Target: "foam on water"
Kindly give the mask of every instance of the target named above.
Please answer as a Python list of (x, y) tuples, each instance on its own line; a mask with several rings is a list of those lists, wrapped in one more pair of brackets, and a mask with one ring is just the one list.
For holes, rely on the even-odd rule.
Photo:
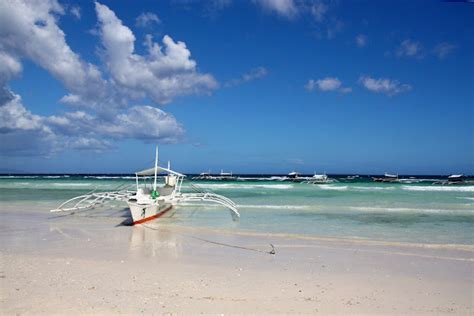
[(413, 191), (420, 191), (447, 192), (474, 192), (474, 186), (402, 186), (403, 191), (404, 190)]
[[(298, 234), (309, 236), (340, 237), (353, 237), (392, 241), (440, 243), (472, 244), (474, 233), (474, 185), (448, 186), (425, 184), (376, 183), (363, 179), (359, 181), (324, 184), (310, 184), (262, 180), (218, 182), (196, 181), (186, 181), (183, 185), (183, 192), (192, 192), (192, 185), (224, 195), (236, 203), (241, 214), (240, 222), (234, 222), (230, 219), (229, 214), (221, 205), (196, 203), (180, 204), (175, 216), (168, 220), (174, 224), (179, 225), (226, 229), (239, 232), (248, 232)], [(118, 175), (95, 175), (83, 176), (73, 175), (69, 178), (59, 175), (21, 176), (16, 177), (4, 176), (0, 179), (0, 212), (10, 211), (15, 214), (36, 212), (42, 214), (73, 197), (95, 189), (105, 191), (113, 190), (124, 183), (134, 187), (134, 177)], [(107, 213), (97, 207), (94, 214), (110, 217), (119, 217), (128, 216), (128, 211)], [(126, 203), (115, 202), (110, 208), (116, 211), (126, 209)]]
[(464, 209), (446, 209), (424, 208), (420, 208), (398, 207), (379, 207), (361, 206), (359, 207), (350, 207), (351, 210), (366, 212), (391, 212), (414, 213), (436, 213), (441, 214), (459, 213), (464, 213), (466, 212), (474, 214), (474, 210)]
[(325, 190), (331, 190), (342, 191), (346, 191), (348, 188), (348, 186), (329, 185), (328, 185), (317, 185), (318, 188)]
[(278, 209), (297, 210), (302, 210), (314, 208), (314, 206), (312, 205), (253, 205), (239, 204), (238, 207), (240, 208), (244, 208), (263, 209)]
[(391, 190), (395, 190), (396, 188), (392, 186), (388, 187), (372, 186), (353, 186), (352, 189), (359, 191), (376, 191)]
[(265, 189), (286, 190), (291, 189), (295, 186), (291, 184), (248, 184), (240, 182), (235, 183), (198, 183), (198, 187), (213, 189), (219, 190), (222, 189), (236, 189), (240, 190), (259, 189)]

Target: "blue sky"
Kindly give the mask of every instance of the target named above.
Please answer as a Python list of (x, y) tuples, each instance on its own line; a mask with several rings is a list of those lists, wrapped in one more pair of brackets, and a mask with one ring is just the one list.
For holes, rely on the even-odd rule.
[(236, 173), (287, 173), (293, 170), (302, 172), (431, 174), (474, 173), (474, 42), (474, 4), (431, 1), (327, 1), (319, 0), (191, 1), (118, 1), (78, 1), (2, 2), (0, 9), (0, 129), (1, 169), (34, 172), (97, 172), (102, 173), (129, 172), (146, 167), (153, 160), (154, 144), (160, 144), (161, 161), (171, 160), (175, 169), (188, 173), (222, 169)]

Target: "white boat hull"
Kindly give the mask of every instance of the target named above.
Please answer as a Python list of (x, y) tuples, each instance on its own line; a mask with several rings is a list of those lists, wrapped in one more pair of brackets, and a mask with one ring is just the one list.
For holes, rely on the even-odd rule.
[(139, 224), (161, 217), (166, 217), (171, 215), (173, 207), (170, 203), (162, 203), (144, 204), (140, 204), (134, 201), (127, 201), (129, 206), (132, 219), (134, 225)]

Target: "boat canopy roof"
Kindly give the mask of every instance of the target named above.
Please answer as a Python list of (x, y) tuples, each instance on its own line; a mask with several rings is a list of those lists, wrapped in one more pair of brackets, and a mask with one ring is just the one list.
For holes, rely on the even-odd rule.
[[(185, 175), (182, 174), (167, 168), (162, 167), (158, 166), (157, 169), (157, 173), (161, 173), (164, 172), (172, 174), (178, 176), (184, 177)], [(138, 176), (151, 176), (155, 174), (155, 168), (150, 168), (148, 169), (142, 170), (135, 173)]]
[(315, 174), (314, 173), (313, 178), (318, 179), (324, 179), (328, 178), (326, 174)]

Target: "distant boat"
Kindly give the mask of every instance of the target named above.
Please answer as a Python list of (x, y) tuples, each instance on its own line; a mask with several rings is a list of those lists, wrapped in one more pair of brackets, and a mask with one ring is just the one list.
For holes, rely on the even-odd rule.
[(350, 175), (352, 176), (348, 176), (347, 175), (346, 180), (354, 180), (359, 178), (361, 176), (357, 175)]
[(193, 180), (212, 180), (213, 177), (212, 176), (210, 170), (207, 172), (203, 172), (198, 175), (200, 176), (196, 176), (191, 179)]
[(330, 179), (325, 173), (323, 174), (315, 174), (311, 177), (303, 178), (306, 180), (302, 183), (315, 184), (322, 184), (339, 182), (335, 179)]
[(201, 173), (197, 176), (193, 177), (192, 180), (202, 180), (221, 181), (230, 181), (237, 180), (237, 176), (233, 176), (232, 172), (225, 172), (221, 169), (221, 173), (217, 175), (212, 175), (210, 171)]
[(448, 183), (446, 184), (460, 184), (465, 182), (464, 175), (462, 174), (455, 174), (448, 176)]
[(297, 171), (292, 171), (286, 176), (285, 180), (296, 182), (298, 182), (302, 181), (302, 178), (300, 177), (300, 173), (296, 172)]
[(297, 171), (293, 171), (291, 172), (286, 176), (289, 178), (295, 178), (299, 177), (300, 173), (296, 172)]
[(374, 177), (371, 179), (375, 182), (385, 182), (392, 183), (399, 182), (399, 180), (398, 175), (386, 173), (385, 172), (384, 177), (378, 177), (380, 178)]
[(328, 181), (328, 176), (325, 174), (314, 174), (312, 178), (308, 181), (310, 182), (315, 183), (327, 183)]
[(446, 180), (442, 180), (433, 182), (432, 184), (435, 185), (451, 185), (464, 184), (466, 183), (466, 179), (464, 175), (462, 174), (454, 174), (449, 176), (448, 176)]
[(237, 179), (237, 177), (235, 176), (233, 176), (232, 172), (224, 172), (222, 169), (221, 172), (217, 178), (216, 176), (216, 180), (227, 181), (232, 181)]

